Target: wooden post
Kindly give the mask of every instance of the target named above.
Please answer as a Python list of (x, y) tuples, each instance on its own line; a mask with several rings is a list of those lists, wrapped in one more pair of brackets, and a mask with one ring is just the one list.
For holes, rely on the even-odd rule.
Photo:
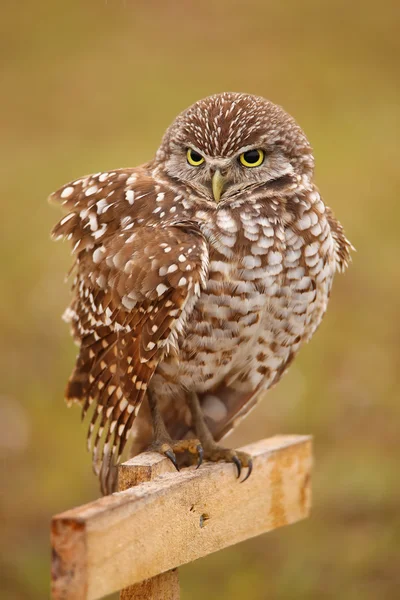
[[(118, 475), (118, 490), (123, 491), (142, 483), (153, 480), (164, 473), (176, 471), (174, 466), (167, 460), (158, 453), (147, 452), (138, 456), (119, 466)], [(120, 591), (120, 600), (180, 600), (180, 591), (178, 569), (176, 568), (123, 589)]]
[(254, 536), (297, 521), (308, 516), (311, 503), (310, 479), (312, 462), (311, 438), (304, 436), (278, 436), (241, 448), (253, 456), (254, 466), (252, 476), (243, 485), (235, 478), (235, 465), (224, 463), (204, 464), (197, 470), (189, 468), (177, 473), (167, 459), (155, 453), (145, 453), (121, 465), (119, 473), (119, 489), (124, 490), (55, 516), (52, 522), (52, 597), (56, 600), (94, 600), (123, 588), (122, 598), (126, 600), (134, 598), (174, 600), (179, 597), (177, 574), (171, 570), (196, 559)]

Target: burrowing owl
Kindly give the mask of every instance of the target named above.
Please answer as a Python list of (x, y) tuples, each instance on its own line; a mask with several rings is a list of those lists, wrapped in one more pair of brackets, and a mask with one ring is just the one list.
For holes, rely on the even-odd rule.
[(251, 472), (251, 457), (216, 445), (255, 405), (261, 393), (277, 383), (303, 344), (312, 337), (326, 310), (334, 273), (347, 267), (351, 247), (333, 213), (323, 202), (313, 180), (314, 161), (310, 144), (300, 127), (281, 108), (260, 97), (236, 93), (222, 93), (199, 101), (178, 116), (166, 132), (154, 159), (142, 166), (92, 174), (65, 185), (50, 197), (69, 211), (53, 230), (54, 239), (71, 239), (76, 269), (73, 300), (65, 314), (80, 352), (66, 391), (67, 401), (81, 404), (84, 415), (93, 404), (88, 436), (95, 470), (100, 476), (104, 492), (112, 488), (111, 467), (119, 460), (130, 432), (135, 453), (149, 447), (167, 454), (178, 468), (180, 452), (202, 459), (231, 461)]

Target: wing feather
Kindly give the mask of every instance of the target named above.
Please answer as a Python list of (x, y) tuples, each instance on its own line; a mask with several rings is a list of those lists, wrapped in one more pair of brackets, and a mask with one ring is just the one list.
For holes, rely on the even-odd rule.
[(81, 403), (83, 416), (94, 405), (88, 432), (88, 445), (92, 449), (94, 470), (106, 477), (111, 465), (120, 458), (149, 383), (158, 363), (176, 342), (177, 337), (183, 330), (207, 277), (208, 269), (208, 246), (196, 223), (176, 218), (160, 219), (159, 211), (153, 212), (158, 197), (173, 204), (173, 192), (161, 189), (142, 168), (123, 170), (86, 177), (66, 185), (52, 195), (51, 200), (61, 203), (69, 212), (53, 229), (53, 238), (70, 240), (76, 257), (76, 276), (73, 287), (74, 296), (65, 318), (72, 324), (72, 333), (80, 348), (78, 359), (66, 389), (66, 400)]

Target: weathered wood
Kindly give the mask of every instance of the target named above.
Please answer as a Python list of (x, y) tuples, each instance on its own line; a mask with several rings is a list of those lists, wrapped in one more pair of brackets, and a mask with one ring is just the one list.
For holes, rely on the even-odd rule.
[[(304, 518), (308, 515), (311, 501), (310, 480), (312, 462), (311, 439), (306, 436), (277, 436), (248, 446), (242, 449), (254, 456), (254, 468), (251, 477), (242, 485), (235, 477), (235, 466), (230, 464), (203, 464), (199, 470), (187, 469), (180, 473), (170, 472), (159, 475), (153, 480), (55, 516), (53, 520), (52, 543), (54, 555), (52, 593), (55, 600), (92, 600), (152, 577), (241, 541)], [(167, 460), (156, 456), (157, 468), (170, 470)], [(130, 460), (123, 469), (129, 469)], [(126, 471), (121, 477), (129, 477)]]
[[(157, 453), (148, 452), (140, 455), (129, 461), (119, 466), (118, 473), (118, 491), (123, 491), (141, 483), (153, 480), (164, 473), (175, 471), (175, 469), (169, 460)], [(120, 600), (180, 600), (180, 591), (178, 569), (176, 568), (146, 580), (142, 582), (131, 585), (120, 592)]]

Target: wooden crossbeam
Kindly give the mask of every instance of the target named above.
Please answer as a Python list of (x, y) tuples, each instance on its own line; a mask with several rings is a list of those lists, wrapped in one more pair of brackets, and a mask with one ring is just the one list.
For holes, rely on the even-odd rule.
[[(311, 501), (310, 480), (312, 461), (311, 439), (307, 436), (277, 436), (241, 448), (254, 457), (254, 468), (251, 476), (243, 485), (235, 478), (235, 465), (222, 463), (213, 464), (205, 463), (197, 470), (189, 468), (177, 473), (168, 460), (155, 453), (145, 453), (121, 465), (119, 475), (119, 487), (124, 490), (55, 516), (52, 522), (52, 597), (56, 600), (92, 600), (146, 580), (146, 585), (157, 585), (157, 576), (196, 559), (249, 538), (304, 518), (309, 514)], [(174, 586), (177, 581), (171, 575)]]

